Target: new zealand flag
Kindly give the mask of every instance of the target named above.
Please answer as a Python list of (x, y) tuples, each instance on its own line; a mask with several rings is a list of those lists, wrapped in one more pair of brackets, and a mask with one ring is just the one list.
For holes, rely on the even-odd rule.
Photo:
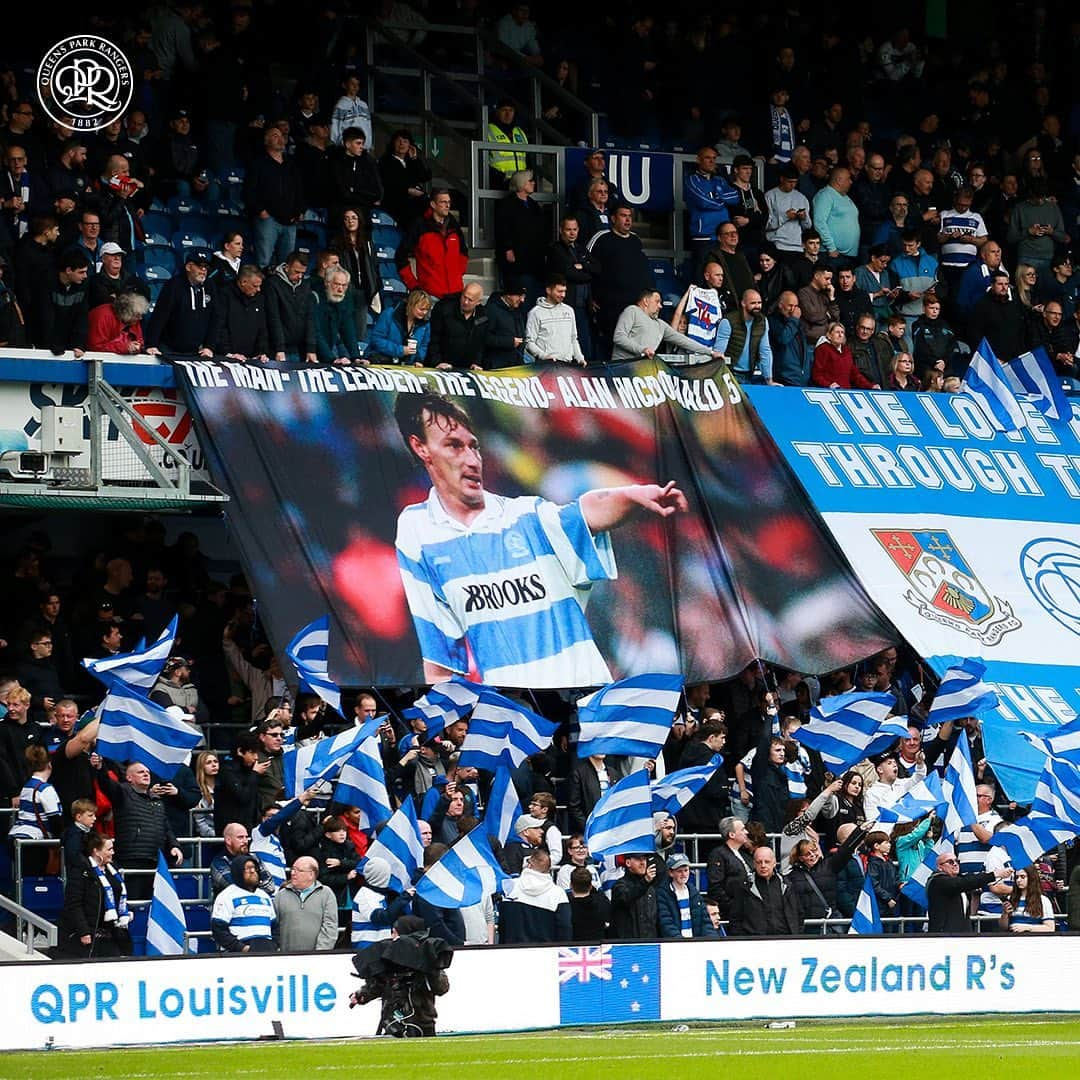
[(660, 1020), (660, 946), (656, 944), (641, 945), (610, 945), (571, 947), (559, 949), (558, 965), (560, 988), (560, 1023), (565, 1024), (589, 1024)]

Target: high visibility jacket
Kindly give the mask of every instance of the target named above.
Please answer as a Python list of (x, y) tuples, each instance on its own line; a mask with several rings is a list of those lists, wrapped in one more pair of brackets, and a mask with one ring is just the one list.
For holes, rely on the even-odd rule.
[[(526, 159), (524, 153), (512, 151), (489, 151), (489, 167), (509, 177), (512, 173), (526, 169)], [(508, 145), (517, 144), (526, 144), (528, 139), (524, 131), (519, 126), (514, 126), (509, 136), (497, 123), (493, 121), (488, 123), (488, 140)]]

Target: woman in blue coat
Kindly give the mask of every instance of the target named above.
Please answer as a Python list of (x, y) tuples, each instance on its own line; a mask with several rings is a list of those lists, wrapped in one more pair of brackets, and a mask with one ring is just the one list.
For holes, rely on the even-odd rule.
[(376, 362), (409, 363), (422, 366), (426, 358), (430, 334), (429, 318), (432, 306), (431, 298), (422, 290), (417, 289), (410, 292), (404, 301), (383, 310), (370, 334), (365, 358)]

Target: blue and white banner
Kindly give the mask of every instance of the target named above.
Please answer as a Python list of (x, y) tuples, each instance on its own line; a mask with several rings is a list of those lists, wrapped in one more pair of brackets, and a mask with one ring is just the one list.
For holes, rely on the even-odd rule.
[(389, 865), (391, 874), (390, 886), (401, 893), (412, 885), (412, 881), (423, 861), (423, 847), (419, 832), (415, 807), (412, 798), (407, 798), (389, 820), (368, 849), (365, 858), (360, 865), (361, 871), (366, 860), (375, 857), (385, 859)]
[[(605, 150), (607, 169), (606, 177), (618, 190), (621, 203), (637, 210), (669, 211), (675, 208), (675, 175), (678, 168), (681, 183), (681, 163), (672, 154), (656, 151)], [(567, 182), (572, 186), (585, 175), (584, 161), (591, 151), (587, 148), (571, 147), (564, 151)]]
[(1080, 408), (1074, 398), (1072, 424), (1051, 424), (1029, 401), (1020, 402), (1027, 424), (1019, 431), (999, 433), (967, 394), (904, 394), (807, 388), (797, 392), (749, 387), (751, 401), (870, 596), (939, 676), (970, 656), (986, 664), (985, 682), (998, 694), (999, 705), (982, 716), (986, 755), (1011, 799), (1030, 803), (1045, 756), (1019, 736), (1020, 728), (1045, 737), (1080, 713)]
[(110, 690), (99, 710), (100, 723), (96, 748), (98, 753), (119, 762), (137, 761), (147, 766), (154, 775), (170, 780), (181, 765), (186, 764), (192, 751), (203, 741), (203, 731), (183, 720), (172, 717), (165, 709), (142, 696), (138, 689), (117, 682)]
[(341, 714), (341, 690), (328, 674), (329, 658), (329, 615), (325, 615), (306, 626), (297, 633), (285, 648), (286, 655), (296, 668), (301, 690), (315, 693), (332, 709)]

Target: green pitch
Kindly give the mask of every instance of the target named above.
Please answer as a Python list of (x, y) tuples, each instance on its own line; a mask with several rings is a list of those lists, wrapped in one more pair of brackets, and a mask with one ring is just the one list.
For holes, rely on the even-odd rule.
[(1037, 1075), (1040, 1067), (1055, 1070), (1049, 1075), (1070, 1076), (1080, 1061), (1080, 1020), (1073, 1018), (922, 1018), (838, 1022), (804, 1021), (793, 1030), (769, 1031), (760, 1023), (691, 1026), (687, 1032), (673, 1032), (669, 1026), (571, 1030), (539, 1034), (446, 1037), (435, 1040), (339, 1040), (319, 1043), (273, 1042), (95, 1051), (58, 1051), (6, 1054), (0, 1075), (11, 1080), (95, 1080), (99, 1078), (130, 1078), (134, 1080), (251, 1077), (261, 1080), (294, 1080), (298, 1077), (426, 1077), (452, 1068), (472, 1080), (501, 1080), (517, 1076), (538, 1080), (579, 1080), (677, 1077), (682, 1080), (730, 1075), (788, 1080), (845, 1073), (863, 1080), (916, 1080), (990, 1073), (1014, 1067), (1025, 1076)]

